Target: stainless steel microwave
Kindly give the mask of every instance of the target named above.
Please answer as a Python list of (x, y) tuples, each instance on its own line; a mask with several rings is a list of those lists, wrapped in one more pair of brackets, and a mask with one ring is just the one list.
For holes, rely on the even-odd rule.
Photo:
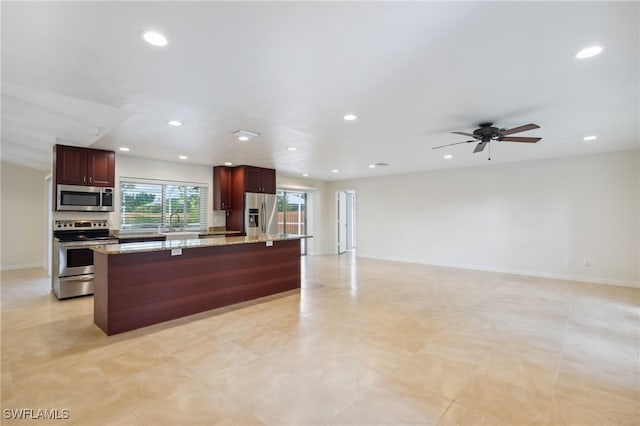
[(85, 211), (108, 212), (114, 211), (113, 200), (114, 188), (106, 187), (83, 186), (77, 185), (57, 185), (57, 211)]

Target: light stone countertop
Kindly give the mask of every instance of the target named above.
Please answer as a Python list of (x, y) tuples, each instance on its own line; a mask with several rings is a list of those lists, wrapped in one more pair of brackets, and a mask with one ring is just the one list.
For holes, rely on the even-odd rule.
[(275, 234), (257, 237), (238, 236), (232, 237), (206, 238), (180, 240), (160, 241), (101, 245), (91, 246), (91, 249), (100, 253), (109, 255), (162, 251), (180, 248), (184, 249), (241, 244), (266, 243), (268, 241), (277, 241), (292, 240), (313, 237), (310, 235), (284, 234)]
[[(121, 233), (117, 231), (112, 231), (111, 233), (113, 237), (122, 240), (132, 239), (164, 237), (166, 235), (161, 233), (151, 232), (146, 233), (142, 232), (131, 232)], [(203, 237), (210, 236), (231, 235), (238, 234), (242, 234), (242, 231), (224, 230), (217, 230), (215, 231), (211, 231), (199, 232), (199, 236)]]

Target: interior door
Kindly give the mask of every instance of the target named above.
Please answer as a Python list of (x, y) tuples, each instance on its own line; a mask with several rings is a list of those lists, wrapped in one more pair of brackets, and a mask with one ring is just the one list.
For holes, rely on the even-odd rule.
[(338, 229), (338, 254), (344, 253), (347, 249), (347, 209), (346, 207), (347, 203), (347, 199), (346, 192), (340, 191), (338, 194), (338, 219), (337, 223)]
[(354, 208), (353, 210), (354, 202), (354, 194), (349, 192), (346, 195), (346, 250), (352, 250), (354, 247), (353, 234), (354, 226), (353, 228), (354, 216)]

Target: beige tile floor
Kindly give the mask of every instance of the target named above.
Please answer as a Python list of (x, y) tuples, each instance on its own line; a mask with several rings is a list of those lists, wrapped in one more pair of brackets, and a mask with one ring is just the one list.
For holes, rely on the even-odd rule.
[[(303, 257), (303, 289), (235, 307), (216, 310), (108, 338), (93, 323), (91, 296), (59, 302), (49, 294), (49, 281), (40, 269), (2, 272), (2, 408), (67, 409), (71, 417), (53, 424), (110, 425), (386, 425), (409, 424), (446, 425), (640, 425), (640, 291), (635, 289), (354, 258), (350, 255)], [(2, 424), (20, 423), (6, 419), (3, 410)]]

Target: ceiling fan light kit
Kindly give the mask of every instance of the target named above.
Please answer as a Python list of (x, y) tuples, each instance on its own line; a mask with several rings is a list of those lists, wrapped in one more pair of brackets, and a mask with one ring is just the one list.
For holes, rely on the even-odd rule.
[[(454, 145), (474, 142), (478, 142), (472, 153), (482, 152), (491, 141), (528, 143), (536, 143), (542, 139), (539, 137), (508, 136), (513, 134), (540, 128), (537, 124), (532, 123), (509, 129), (495, 127), (492, 123), (479, 123), (479, 128), (470, 133), (458, 131), (454, 131), (450, 133), (471, 137), (473, 139), (466, 141), (449, 144), (434, 147), (431, 149), (437, 149)], [(491, 159), (489, 154), (489, 160)]]

